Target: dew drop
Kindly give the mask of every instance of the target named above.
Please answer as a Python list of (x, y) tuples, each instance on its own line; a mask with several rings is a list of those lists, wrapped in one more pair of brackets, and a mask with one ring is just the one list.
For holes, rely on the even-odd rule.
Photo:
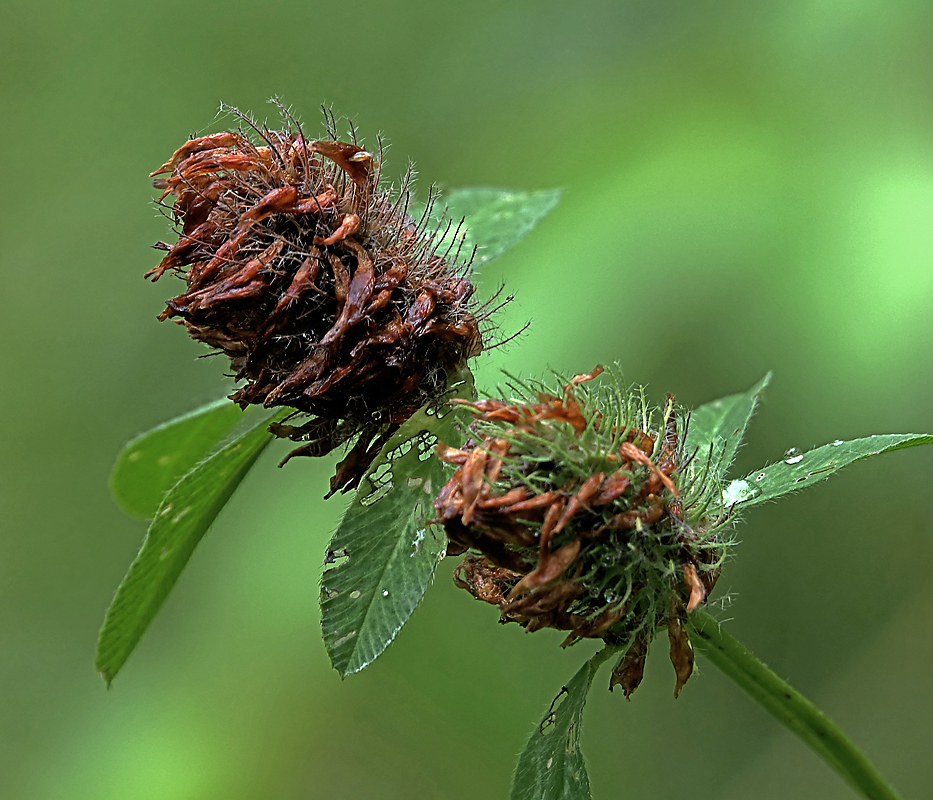
[(383, 597), (385, 597), (389, 595), (389, 591), (388, 590), (384, 590), (382, 594), (383, 594)]
[(798, 463), (803, 460), (804, 456), (802, 455), (796, 455), (785, 459), (785, 464), (794, 464)]
[(784, 454), (785, 458), (796, 456), (798, 453), (798, 449), (795, 447), (791, 447)]
[(759, 482), (763, 480), (766, 476), (766, 473), (762, 472), (756, 476), (755, 480)]
[(844, 444), (843, 440), (838, 439), (831, 442), (832, 446), (838, 446)]
[(749, 500), (760, 494), (760, 490), (751, 486), (747, 481), (741, 480), (734, 480), (725, 489), (722, 494), (724, 506), (729, 506)]
[(359, 590), (355, 590), (349, 594), (349, 597), (354, 600), (359, 598), (361, 594)]
[(550, 769), (552, 766), (554, 758), (552, 757), (550, 758), (549, 758), (546, 764), (546, 769)]
[(608, 591), (610, 592), (605, 592), (604, 596), (607, 603), (612, 604), (618, 601), (619, 596), (616, 592)]

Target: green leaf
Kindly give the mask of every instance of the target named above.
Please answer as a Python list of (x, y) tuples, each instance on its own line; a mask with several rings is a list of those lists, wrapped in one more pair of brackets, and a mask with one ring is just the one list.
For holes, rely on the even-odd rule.
[(582, 725), (582, 714), (588, 691), (601, 664), (618, 649), (606, 647), (585, 663), (552, 703), (541, 722), (534, 730), (519, 758), (512, 784), (511, 800), (590, 800), (589, 782), (579, 742)]
[(900, 796), (884, 779), (864, 755), (822, 711), (756, 658), (739, 642), (721, 627), (716, 620), (703, 611), (697, 611), (687, 616), (693, 645), (728, 677), (822, 758), (861, 794), (874, 800), (899, 800)]
[(772, 373), (768, 374), (746, 392), (725, 397), (699, 407), (691, 412), (684, 450), (689, 454), (698, 451), (701, 457), (705, 457), (712, 443), (712, 459), (714, 464), (719, 464), (720, 475), (730, 466), (743, 439), (746, 428), (754, 412), (761, 394), (770, 381)]
[(725, 506), (735, 505), (744, 508), (805, 488), (829, 477), (851, 463), (892, 451), (933, 443), (933, 435), (923, 434), (893, 434), (871, 436), (846, 442), (840, 439), (802, 454), (788, 455), (781, 461), (751, 473), (743, 479), (732, 481), (723, 492)]
[[(461, 253), (467, 255), (478, 244), (477, 254), (473, 262), (474, 267), (482, 266), (500, 255), (530, 232), (540, 220), (554, 208), (560, 198), (561, 190), (545, 190), (526, 192), (480, 187), (453, 189), (435, 208), (436, 217), (446, 210), (445, 218), (453, 223), (440, 239), (437, 249), (443, 251), (450, 243), (455, 248), (462, 242)], [(465, 217), (465, 234), (458, 227), (458, 222)]]
[[(436, 439), (453, 446), (462, 439), (457, 424), (458, 414), (445, 405), (446, 416), (419, 409), (387, 443), (371, 466), (329, 545), (325, 564), (334, 564), (321, 578), (321, 622), (327, 652), (334, 667), (344, 678), (370, 665), (391, 643), (423, 597), (434, 571), (447, 550), (447, 539), (442, 530), (429, 526), (428, 522), (434, 515), (433, 498), (448, 479), (446, 465), (431, 452)], [(472, 376), (456, 388), (456, 396), (473, 397)]]
[(154, 516), (165, 493), (184, 475), (211, 452), (242, 418), (242, 411), (227, 398), (223, 398), (160, 425), (134, 438), (121, 451), (110, 477), (110, 488), (115, 499), (123, 510), (135, 517), (149, 519)]
[[(432, 500), (447, 478), (445, 465), (430, 452), (435, 437), (451, 446), (459, 443), (461, 436), (455, 425), (455, 412), (441, 418), (421, 410), (408, 420), (383, 449), (365, 477), (330, 544), (325, 563), (335, 564), (323, 574), (321, 597), (323, 638), (333, 665), (343, 677), (364, 669), (387, 648), (419, 603), (447, 546), (444, 531), (427, 525), (434, 514)], [(472, 382), (460, 389), (472, 393)]]
[(273, 438), (267, 429), (270, 420), (285, 414), (281, 412), (259, 422), (190, 471), (165, 496), (150, 526), (140, 551), (119, 587), (108, 611), (98, 640), (97, 667), (109, 685), (132, 652), (161, 606), (203, 536), (263, 450)]

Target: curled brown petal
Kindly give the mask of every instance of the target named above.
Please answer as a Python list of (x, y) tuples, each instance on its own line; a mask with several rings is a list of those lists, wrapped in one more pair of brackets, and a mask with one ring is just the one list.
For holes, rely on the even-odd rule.
[(170, 171), (179, 163), (195, 152), (223, 147), (235, 147), (243, 142), (242, 137), (237, 134), (229, 132), (221, 132), (189, 140), (181, 147), (177, 149), (169, 160), (158, 169), (150, 174), (151, 177)]
[(486, 462), (488, 455), (483, 449), (476, 447), (470, 454), (463, 466), (461, 485), (464, 501), (464, 508), (462, 516), (463, 525), (468, 525), (474, 509), (479, 501), (484, 483)]
[(625, 698), (629, 700), (631, 695), (640, 684), (643, 678), (648, 648), (648, 637), (643, 629), (636, 635), (635, 640), (613, 670), (610, 680), (610, 691), (617, 685), (621, 685)]
[(356, 214), (347, 214), (343, 218), (338, 228), (334, 233), (327, 237), (314, 236), (313, 243), (316, 245), (331, 245), (343, 241), (356, 232), (360, 223), (360, 217)]
[(683, 579), (689, 593), (689, 597), (686, 609), (687, 613), (692, 613), (705, 599), (707, 594), (705, 588), (698, 575), (696, 568), (692, 563), (687, 562), (682, 565)]
[(694, 663), (694, 654), (684, 622), (684, 612), (682, 603), (676, 595), (671, 595), (668, 623), (668, 630), (670, 645), (670, 658), (675, 670), (676, 678), (674, 697), (678, 697), (683, 687), (692, 674)]
[(624, 457), (628, 458), (647, 467), (675, 497), (679, 497), (679, 491), (669, 476), (663, 473), (645, 453), (633, 444), (624, 441), (620, 446), (620, 454)]
[(600, 485), (605, 477), (604, 473), (600, 472), (586, 479), (577, 492), (569, 501), (554, 529), (554, 533), (559, 533), (569, 521), (573, 515), (585, 507), (596, 494)]

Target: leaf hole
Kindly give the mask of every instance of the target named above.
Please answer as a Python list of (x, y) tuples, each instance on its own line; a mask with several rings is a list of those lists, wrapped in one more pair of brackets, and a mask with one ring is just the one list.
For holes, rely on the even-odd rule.
[(325, 555), (324, 566), (334, 564), (333, 568), (337, 568), (345, 564), (349, 561), (349, 555), (346, 548), (339, 548), (335, 550), (328, 550)]
[(564, 686), (552, 702), (547, 713), (539, 726), (539, 732), (543, 735), (550, 733), (550, 729), (556, 724), (556, 710), (559, 706), (565, 695), (569, 695), (568, 687)]

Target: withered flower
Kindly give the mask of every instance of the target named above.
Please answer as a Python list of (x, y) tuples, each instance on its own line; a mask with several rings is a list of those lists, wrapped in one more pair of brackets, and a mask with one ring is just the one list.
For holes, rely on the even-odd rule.
[(146, 275), (156, 281), (168, 271), (184, 277), (188, 290), (169, 300), (159, 319), (179, 318), (193, 338), (228, 356), (235, 378), (246, 383), (230, 397), (240, 405), (285, 406), (311, 418), (273, 426), (275, 435), (306, 443), (290, 455), (322, 456), (345, 443), (351, 448), (331, 482), (331, 492), (353, 488), (384, 442), (415, 410), (444, 392), (449, 376), (483, 350), (482, 313), (471, 300), (470, 259), (459, 259), (459, 246), (440, 251), (437, 241), (463, 241), (459, 231), (428, 230), (429, 211), (416, 223), (409, 215), (409, 175), (397, 192), (379, 187), (381, 152), (370, 153), (355, 142), (337, 141), (333, 117), (328, 117), (328, 139), (310, 141), (284, 107), (285, 130), (271, 131), (234, 112), (252, 130), (222, 132), (189, 140), (155, 173), (154, 185), (175, 201), (168, 207), (179, 236), (160, 263)]
[[(614, 372), (612, 386), (587, 384), (604, 371), (599, 366), (592, 373), (573, 377), (555, 394), (543, 386), (513, 385), (520, 397), (510, 400), (485, 399), (465, 404), (475, 416), (462, 449), (437, 445), (437, 456), (457, 469), (433, 503), (449, 539), (448, 553), (465, 555), (454, 571), (454, 582), (478, 598), (499, 607), (501, 622), (516, 622), (530, 632), (546, 627), (569, 631), (563, 647), (583, 638), (599, 638), (626, 649), (609, 685), (621, 685), (627, 698), (641, 681), (649, 643), (659, 629), (667, 629), (676, 676), (675, 697), (693, 671), (693, 654), (683, 619), (706, 599), (716, 583), (728, 544), (718, 533), (731, 521), (705, 513), (719, 493), (703, 454), (685, 453), (680, 434), (687, 422), (669, 394), (665, 408), (653, 411), (645, 405), (644, 394), (625, 391)], [(657, 428), (652, 426), (652, 415), (662, 417)]]

